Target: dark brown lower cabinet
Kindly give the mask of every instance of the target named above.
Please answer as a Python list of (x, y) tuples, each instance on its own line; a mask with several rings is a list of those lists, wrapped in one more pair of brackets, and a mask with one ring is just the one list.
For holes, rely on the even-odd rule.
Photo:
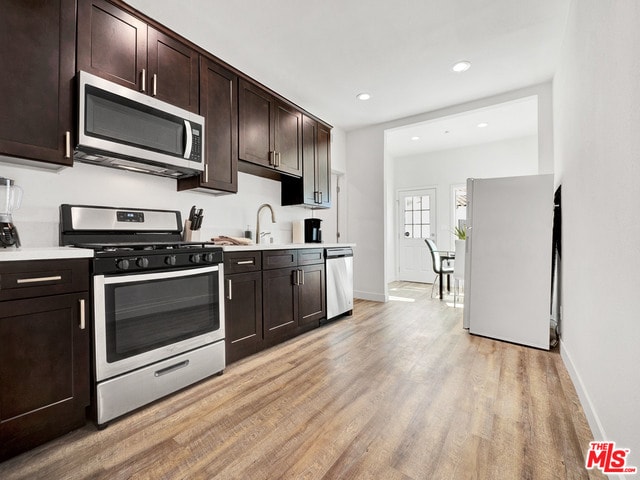
[(230, 252), (225, 252), (225, 294), (226, 358), (228, 364), (319, 326), (320, 320), (326, 317), (325, 272), (323, 249), (294, 249)]
[(299, 267), (302, 273), (302, 282), (298, 287), (299, 292), (298, 307), (298, 326), (304, 326), (310, 325), (314, 326), (319, 326), (319, 321), (326, 316), (325, 268), (324, 262), (323, 264), (309, 265)]
[(228, 364), (259, 351), (262, 347), (263, 340), (262, 329), (262, 274), (260, 271), (225, 275), (225, 313), (226, 363)]
[(89, 342), (88, 329), (82, 325), (88, 303), (88, 292), (2, 302), (0, 306), (0, 429), (0, 460), (4, 460), (66, 433), (85, 424), (85, 409), (89, 404)]
[(283, 340), (294, 335), (297, 327), (298, 293), (296, 282), (296, 269), (288, 268), (268, 270), (263, 271), (263, 326), (265, 343), (271, 345), (281, 339)]
[[(270, 346), (319, 326), (320, 320), (326, 316), (325, 275), (325, 267), (322, 249), (301, 249), (297, 250), (263, 250), (263, 300), (264, 322), (264, 338), (266, 346)], [(279, 265), (288, 264), (283, 268), (266, 269), (270, 265)]]

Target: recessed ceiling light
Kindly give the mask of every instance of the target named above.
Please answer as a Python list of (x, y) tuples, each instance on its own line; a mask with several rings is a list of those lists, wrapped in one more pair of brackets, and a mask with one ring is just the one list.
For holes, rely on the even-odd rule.
[(471, 63), (468, 61), (461, 61), (456, 63), (455, 63), (452, 68), (453, 71), (459, 73), (467, 71), (471, 66)]
[(482, 122), (477, 125), (478, 128), (484, 128), (488, 126), (489, 124), (485, 122)]
[(360, 100), (369, 100), (371, 97), (371, 95), (363, 92), (357, 95), (356, 98)]
[(447, 134), (451, 133), (450, 132), (449, 130), (446, 130), (442, 133)]
[(413, 136), (412, 135), (411, 140), (414, 141), (420, 140), (420, 137), (418, 136)]

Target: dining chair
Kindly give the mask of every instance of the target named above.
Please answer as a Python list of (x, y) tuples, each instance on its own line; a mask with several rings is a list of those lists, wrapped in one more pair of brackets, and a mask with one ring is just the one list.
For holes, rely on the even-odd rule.
[(453, 277), (454, 281), (454, 301), (453, 305), (456, 306), (457, 301), (460, 296), (460, 291), (464, 282), (465, 258), (465, 240), (455, 240), (455, 256)]
[[(432, 259), (433, 271), (438, 275), (439, 285), (439, 298), (443, 300), (443, 276), (447, 275), (447, 281), (449, 281), (450, 276), (454, 271), (454, 267), (448, 264), (451, 257), (450, 252), (440, 251), (437, 249), (436, 245), (432, 240), (427, 238), (425, 241), (430, 251)], [(442, 260), (447, 260), (445, 265)]]

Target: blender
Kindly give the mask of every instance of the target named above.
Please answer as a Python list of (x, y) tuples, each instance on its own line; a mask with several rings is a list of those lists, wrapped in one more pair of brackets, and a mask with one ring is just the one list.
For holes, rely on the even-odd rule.
[(13, 246), (20, 247), (20, 242), (17, 230), (13, 224), (12, 217), (12, 212), (20, 207), (22, 196), (22, 189), (18, 186), (14, 184), (14, 180), (8, 178), (0, 177), (0, 246), (4, 248)]

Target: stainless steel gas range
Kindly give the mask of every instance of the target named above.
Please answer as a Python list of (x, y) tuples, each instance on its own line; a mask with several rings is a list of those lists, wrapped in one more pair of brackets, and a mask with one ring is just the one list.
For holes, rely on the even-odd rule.
[(111, 420), (211, 375), (222, 372), (225, 367), (224, 317), (222, 249), (207, 242), (181, 242), (181, 216), (179, 211), (71, 205), (61, 205), (61, 244), (94, 249), (92, 290), (93, 304), (93, 362), (95, 422), (102, 427)]

